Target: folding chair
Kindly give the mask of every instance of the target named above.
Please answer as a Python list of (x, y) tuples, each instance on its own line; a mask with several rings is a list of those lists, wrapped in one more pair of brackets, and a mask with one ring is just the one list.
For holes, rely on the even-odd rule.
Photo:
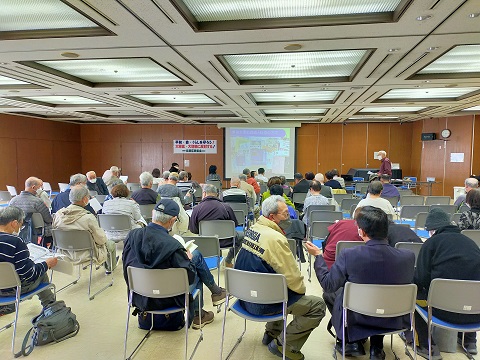
[[(427, 230), (425, 230), (425, 226), (427, 215), (428, 217), (428, 212), (420, 212), (416, 215), (415, 219), (414, 232), (420, 237), (428, 238), (429, 234)], [(422, 229), (424, 230), (419, 230)]]
[[(310, 223), (309, 231), (307, 237), (313, 244), (322, 249), (322, 243), (329, 233), (328, 228), (331, 225), (335, 223), (331, 221), (315, 221)], [(312, 269), (312, 261), (311, 259), (312, 257), (309, 253), (308, 260), (309, 265), (308, 272), (308, 281), (312, 282), (311, 281)]]
[(268, 188), (266, 184), (262, 182), (261, 184), (260, 182), (260, 196), (265, 192), (269, 189)]
[(15, 288), (15, 296), (0, 297), (0, 306), (15, 304), (15, 316), (14, 321), (0, 328), (0, 332), (9, 328), (13, 325), (12, 345), (11, 349), (14, 356), (17, 357), (21, 355), (21, 353), (15, 354), (15, 343), (18, 318), (20, 302), (30, 299), (35, 295), (49, 288), (53, 289), (54, 294), (55, 292), (55, 285), (52, 283), (40, 283), (37, 288), (27, 293), (21, 294), (21, 282), (13, 264), (8, 262), (0, 262), (0, 290)]
[[(412, 220), (416, 218), (417, 214), (421, 212), (426, 212), (427, 214), (429, 210), (429, 206), (425, 205), (406, 205), (401, 207), (399, 218), (400, 216), (400, 223), (406, 222), (406, 219), (410, 219)], [(410, 225), (413, 227), (415, 226), (414, 221), (411, 221)]]
[(44, 182), (43, 185), (43, 189), (48, 193), (50, 198), (52, 198), (52, 196), (55, 196), (59, 194), (59, 192), (55, 191), (53, 191), (50, 183), (48, 182)]
[(151, 190), (152, 189), (153, 191), (157, 191), (158, 187), (158, 184), (152, 184)]
[[(281, 274), (271, 274), (251, 272), (227, 268), (225, 269), (226, 297), (226, 302), (222, 327), (222, 335), (220, 353), (220, 359), (223, 359), (223, 350), (224, 344), (226, 319), (228, 310), (241, 317), (244, 318), (244, 329), (234, 346), (225, 359), (228, 360), (242, 340), (245, 333), (247, 320), (259, 322), (283, 321), (283, 360), (286, 358), (286, 330), (287, 312), (288, 290), (285, 277)], [(239, 300), (259, 304), (282, 304), (282, 313), (273, 315), (255, 315), (250, 313), (244, 309)], [(239, 299), (229, 308), (230, 295)]]
[(203, 256), (207, 265), (210, 270), (217, 270), (217, 284), (221, 283), (220, 282), (220, 264), (222, 260), (221, 252), (218, 237), (214, 236), (184, 236), (183, 238), (186, 243), (191, 240), (195, 240), (195, 244), (197, 245), (199, 250)]
[(233, 210), (237, 221), (238, 226), (240, 226), (244, 229), (246, 226), (246, 213), (243, 211), (245, 210)]
[(293, 193), (292, 200), (293, 203), (296, 204), (303, 204), (305, 200), (307, 193)]
[(394, 196), (396, 197), (382, 197), (385, 199), (389, 201), (394, 209), (397, 209), (399, 201), (398, 197)]
[(458, 225), (460, 220), (461, 213), (454, 213), (451, 218), (452, 222), (453, 222)]
[(415, 195), (405, 195), (400, 197), (400, 206), (411, 205), (424, 205), (424, 198), (423, 196)]
[(148, 204), (144, 205), (139, 205), (141, 215), (147, 222), (151, 220), (152, 220), (152, 212), (156, 204)]
[(340, 207), (341, 210), (344, 214), (344, 218), (350, 218), (350, 213), (349, 213), (352, 206), (354, 205), (356, 206), (360, 201), (360, 199), (356, 198), (346, 198), (341, 200)]
[[(475, 332), (480, 330), (480, 322), (467, 324), (454, 324), (440, 319), (432, 315), (432, 309), (434, 308), (454, 313), (465, 314), (480, 314), (480, 281), (458, 280), (435, 278), (430, 284), (427, 300), (427, 310), (417, 305), (416, 309), (422, 318), (427, 322), (429, 354), (433, 353), (431, 340), (432, 332), (434, 326), (463, 333), (468, 332)], [(474, 359), (467, 351), (464, 345), (464, 336), (462, 336), (462, 348), (465, 355), (470, 359)]]
[[(129, 216), (124, 214), (97, 214), (99, 225), (104, 231), (127, 231), (131, 230), (131, 221)], [(115, 240), (115, 242), (119, 242), (125, 240), (123, 239), (121, 240)]]
[(94, 196), (98, 195), (98, 192), (94, 190), (89, 190), (89, 195), (92, 197), (96, 197)]
[(471, 239), (480, 247), (480, 230), (462, 230), (461, 233), (466, 236), (467, 236)]
[(0, 201), (10, 201), (12, 197), (12, 196), (9, 191), (0, 191)]
[(64, 183), (58, 183), (59, 187), (59, 191), (62, 192), (66, 191), (68, 189), (69, 185), (70, 184)]
[(426, 196), (425, 199), (425, 205), (449, 205), (451, 200), (452, 199), (448, 196)]
[(330, 211), (316, 210), (312, 210), (308, 218), (310, 225), (312, 222), (319, 221), (325, 221), (334, 222), (338, 220), (342, 220), (343, 216), (343, 213), (338, 211)]
[(333, 198), (336, 202), (339, 206), (340, 205), (343, 199), (352, 199), (353, 197), (353, 195), (351, 194), (333, 194)]
[(319, 210), (326, 211), (336, 211), (336, 206), (331, 204), (327, 205), (311, 205), (307, 207), (306, 212), (304, 208), (305, 217), (306, 215), (309, 220), (310, 218), (310, 213), (313, 211), (321, 211)]
[(418, 255), (423, 244), (423, 243), (403, 242), (399, 242), (395, 244), (395, 248), (402, 249), (406, 249), (412, 251), (415, 255), (415, 268), (416, 266)]
[(344, 249), (351, 248), (361, 245), (365, 245), (365, 242), (363, 241), (338, 241), (336, 245), (336, 249), (335, 258), (337, 258)]
[[(342, 335), (342, 359), (345, 360), (345, 329), (348, 323), (348, 310), (354, 312), (368, 316), (386, 318), (410, 315), (410, 328), (404, 328), (377, 335), (391, 335), (391, 350), (397, 360), (398, 358), (393, 349), (393, 334), (415, 329), (414, 322), (414, 317), (417, 288), (416, 284), (394, 285), (362, 284), (346, 282), (344, 289), (342, 320), (343, 320)], [(405, 354), (412, 358), (412, 357), (405, 343)], [(416, 347), (414, 343), (414, 355), (416, 359)]]
[(95, 195), (95, 197), (100, 204), (101, 204), (102, 206), (105, 201), (105, 197), (106, 199), (107, 195)]
[(239, 221), (238, 216), (237, 218), (237, 222), (240, 227), (241, 223), (245, 228), (247, 225), (247, 223), (249, 211), (249, 205), (245, 202), (246, 203), (232, 202), (228, 202), (228, 201), (224, 203), (228, 204), (234, 211), (235, 212), (236, 210), (240, 210), (244, 213), (244, 217), (243, 221)]
[[(185, 319), (185, 345), (184, 360), (188, 358), (189, 299), (189, 283), (186, 269), (182, 268), (156, 269), (146, 269), (129, 266), (127, 269), (129, 296), (124, 345), (124, 359), (131, 359), (137, 350), (150, 334), (154, 325), (153, 314), (169, 314), (184, 311)], [(146, 297), (158, 299), (184, 295), (184, 306), (175, 306), (160, 310), (149, 310), (148, 313), (152, 314), (152, 327), (145, 335), (129, 356), (127, 358), (127, 345), (130, 314), (134, 293)], [(192, 359), (197, 349), (199, 344), (203, 339), (203, 332), (200, 325), (200, 336), (190, 357)], [(191, 297), (195, 298), (198, 296), (200, 292), (197, 288)], [(199, 300), (199, 314), (201, 314), (201, 305)]]
[(7, 186), (7, 190), (11, 195), (11, 197), (17, 196), (18, 195), (15, 187), (13, 186), (11, 186), (7, 185), (6, 188)]
[(364, 196), (362, 195), (365, 195), (368, 189), (368, 184), (362, 183), (356, 183), (355, 186), (355, 196), (360, 197), (360, 198)]
[(232, 246), (222, 247), (222, 249), (225, 249), (233, 247), (234, 255), (235, 260), (235, 250), (236, 236), (235, 225), (234, 221), (230, 220), (204, 220), (199, 222), (199, 236), (214, 236), (218, 237), (219, 241), (225, 239), (233, 238), (233, 242)]
[(406, 195), (413, 195), (413, 191), (408, 189), (403, 189), (399, 188), (398, 190), (400, 195), (400, 197), (402, 197)]
[(451, 216), (456, 213), (457, 208), (456, 207), (455, 205), (445, 204), (434, 204), (429, 206), (431, 211), (434, 208), (439, 208), (446, 212)]
[[(83, 267), (84, 271), (89, 265), (90, 269), (88, 291), (89, 300), (93, 300), (96, 295), (102, 292), (109, 287), (113, 285), (113, 271), (110, 276), (110, 282), (102, 288), (92, 295), (91, 294), (92, 273), (94, 265), (93, 261), (94, 252), (93, 248), (95, 245), (90, 233), (86, 230), (65, 230), (53, 229), (52, 232), (55, 250), (61, 250), (65, 252), (73, 253), (73, 260), (66, 258), (66, 260), (71, 262), (75, 265), (78, 265), (78, 276), (75, 280), (56, 291), (59, 292), (72, 285), (76, 284), (80, 278), (82, 264), (89, 263)], [(84, 260), (80, 261), (76, 259), (76, 253), (81, 251), (89, 251), (89, 257)], [(51, 278), (50, 280), (52, 281), (55, 268), (53, 268)], [(112, 263), (111, 265), (113, 269), (113, 263), (116, 259), (110, 259)]]
[(141, 189), (141, 187), (140, 183), (127, 183), (127, 187), (130, 192), (134, 192), (135, 191)]
[(34, 244), (39, 244), (38, 237), (38, 235), (40, 235), (42, 239), (42, 244), (43, 242), (44, 228), (45, 224), (42, 215), (39, 213), (32, 213), (31, 216), (31, 225), (33, 230), (33, 234), (35, 237), (35, 239), (32, 238), (32, 242), (36, 243)]

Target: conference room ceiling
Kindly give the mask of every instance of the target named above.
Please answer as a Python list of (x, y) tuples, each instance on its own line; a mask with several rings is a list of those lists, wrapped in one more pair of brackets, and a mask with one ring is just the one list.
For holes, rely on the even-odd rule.
[(0, 112), (73, 123), (109, 123), (260, 124), (371, 122), (407, 122), (428, 118), (480, 113), (480, 0), (137, 0), (0, 0)]

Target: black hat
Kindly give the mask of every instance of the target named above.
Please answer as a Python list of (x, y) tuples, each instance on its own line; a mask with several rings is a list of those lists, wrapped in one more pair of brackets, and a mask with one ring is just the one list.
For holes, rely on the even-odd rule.
[(165, 214), (172, 216), (178, 216), (180, 209), (177, 203), (174, 201), (170, 199), (161, 199), (157, 204), (154, 209), (157, 211), (163, 212)]
[(175, 162), (173, 164), (172, 162), (172, 167), (179, 166), (179, 164)]
[(425, 228), (428, 231), (432, 230), (436, 230), (442, 227), (446, 226), (451, 225), (450, 215), (443, 210), (439, 208), (433, 208), (429, 213), (426, 219)]

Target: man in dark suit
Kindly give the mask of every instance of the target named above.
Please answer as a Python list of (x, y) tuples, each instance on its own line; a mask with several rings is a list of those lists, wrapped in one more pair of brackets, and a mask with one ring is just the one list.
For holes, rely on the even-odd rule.
[(101, 177), (97, 177), (95, 172), (94, 171), (90, 171), (86, 173), (87, 181), (87, 186), (90, 191), (96, 191), (98, 195), (109, 195), (109, 193), (108, 189), (106, 185)]
[[(346, 281), (364, 284), (407, 284), (413, 281), (415, 257), (412, 251), (396, 249), (388, 245), (387, 237), (388, 231), (388, 219), (386, 213), (376, 207), (366, 206), (357, 212), (356, 219), (358, 230), (358, 234), (367, 245), (343, 250), (329, 271), (319, 248), (310, 243), (306, 243), (308, 252), (316, 257), (315, 264), (316, 275), (325, 293), (339, 291), (332, 308), (332, 322), (338, 338), (342, 336), (342, 315), (343, 287)], [(366, 354), (361, 340), (370, 337), (370, 359), (379, 360), (385, 359), (385, 354), (383, 350), (383, 335), (377, 335), (396, 329), (408, 327), (410, 317), (406, 316), (394, 318), (378, 318), (352, 313), (348, 318), (348, 325), (346, 329), (346, 344), (345, 353), (351, 356), (360, 356)], [(342, 351), (341, 342), (336, 345), (338, 351)]]

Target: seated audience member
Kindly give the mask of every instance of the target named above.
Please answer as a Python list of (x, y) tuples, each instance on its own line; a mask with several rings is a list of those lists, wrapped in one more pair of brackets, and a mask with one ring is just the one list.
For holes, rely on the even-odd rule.
[[(139, 206), (134, 200), (128, 199), (129, 191), (126, 185), (120, 184), (113, 187), (111, 191), (112, 199), (104, 203), (102, 210), (102, 214), (114, 214), (127, 215), (130, 219), (131, 229), (142, 227), (148, 225), (141, 214)], [(123, 241), (126, 237), (129, 231), (129, 230), (122, 231), (118, 230), (105, 230), (105, 234), (109, 240), (118, 241)]]
[[(218, 198), (217, 189), (214, 185), (210, 184), (203, 185), (202, 200), (198, 205), (194, 207), (190, 219), (188, 229), (194, 234), (199, 234), (199, 225), (202, 220), (234, 220), (235, 226), (239, 226), (235, 215), (231, 207)], [(234, 251), (232, 247), (225, 259), (225, 265), (228, 267), (233, 267), (232, 262), (234, 255)], [(227, 247), (232, 246), (234, 238), (220, 240), (220, 247)], [(235, 242), (235, 253), (237, 253), (241, 245), (241, 240), (239, 234), (237, 234)]]
[[(332, 188), (324, 184), (324, 175), (321, 173), (317, 173), (315, 176), (314, 180), (318, 181), (321, 185), (321, 190), (320, 194), (328, 198), (332, 198)], [(307, 197), (310, 196), (310, 190), (307, 194)]]
[[(270, 194), (270, 196), (275, 195), (277, 195), (283, 197), (284, 195), (283, 189), (281, 185), (275, 184), (276, 185), (272, 185), (269, 190)], [(287, 204), (287, 207), (290, 215), (290, 219), (298, 219), (298, 217), (297, 212), (293, 206)]]
[(206, 181), (222, 181), (220, 177), (216, 172), (217, 170), (217, 166), (215, 165), (210, 165), (209, 168), (209, 173), (206, 178)]
[(391, 204), (388, 200), (381, 198), (383, 187), (382, 183), (379, 181), (373, 181), (368, 185), (366, 198), (361, 200), (358, 204), (357, 207), (373, 206), (382, 210), (387, 214), (391, 214), (392, 216), (396, 213)]
[(188, 172), (184, 171), (180, 171), (178, 174), (178, 181), (176, 185), (178, 187), (183, 191), (185, 192), (191, 189), (192, 187), (192, 183), (188, 178)]
[(321, 184), (315, 180), (310, 181), (310, 196), (305, 199), (303, 206), (304, 215), (302, 219), (305, 225), (309, 226), (308, 212), (308, 208), (312, 205), (329, 205), (329, 200), (325, 196), (321, 195)]
[(455, 200), (454, 205), (456, 205), (458, 209), (459, 208), (464, 204), (466, 203), (466, 195), (473, 189), (478, 189), (479, 185), (479, 183), (478, 179), (470, 177), (465, 180), (465, 194), (463, 194), (459, 195), (457, 199)]
[(246, 168), (243, 171), (243, 175), (244, 173), (247, 177), (247, 181), (246, 182), (252, 186), (253, 186), (255, 193), (255, 194), (259, 195), (260, 193), (260, 187), (255, 179), (251, 175), (250, 169)]
[[(84, 175), (79, 173), (71, 176), (69, 184), (70, 188), (63, 192), (62, 192), (55, 197), (52, 203), (52, 214), (56, 213), (57, 211), (70, 205), (71, 203), (69, 199), (70, 190), (72, 186), (80, 185), (86, 187), (87, 181), (87, 177)], [(94, 215), (96, 215), (95, 211), (88, 203), (84, 208), (89, 211)]]
[(169, 171), (164, 171), (162, 174), (162, 176), (158, 184), (158, 186), (160, 186), (167, 183), (168, 181), (168, 180), (170, 173)]
[(307, 193), (309, 190), (310, 182), (306, 179), (305, 179), (301, 173), (295, 173), (294, 176), (294, 180), (295, 184), (293, 188), (293, 193)]
[(252, 199), (253, 203), (255, 203), (257, 198), (255, 191), (252, 185), (248, 184), (247, 182), (247, 178), (245, 174), (241, 174), (237, 177), (239, 178), (239, 183), (238, 188), (244, 190), (247, 194), (248, 197)]
[[(346, 282), (377, 284), (410, 284), (413, 278), (415, 256), (411, 251), (398, 249), (389, 246), (386, 239), (388, 231), (388, 217), (382, 210), (369, 206), (365, 206), (356, 215), (358, 234), (366, 245), (343, 250), (339, 255), (329, 270), (319, 248), (311, 243), (306, 243), (307, 251), (316, 257), (314, 265), (317, 277), (324, 291), (328, 293), (332, 293), (339, 291), (332, 308), (332, 323), (335, 329), (337, 338), (341, 338), (343, 324), (342, 317), (343, 287)], [(370, 337), (370, 359), (379, 360), (385, 359), (385, 353), (383, 349), (383, 335), (379, 335), (391, 329), (401, 329), (409, 326), (409, 315), (393, 318), (379, 318), (355, 314), (351, 314), (347, 319), (348, 323), (345, 329), (346, 354), (353, 356), (365, 355), (362, 339)], [(336, 350), (342, 353), (342, 343), (337, 341)]]
[[(424, 228), (429, 231), (430, 237), (424, 242), (418, 255), (414, 281), (418, 285), (417, 302), (420, 306), (426, 306), (426, 301), (431, 281), (436, 278), (442, 278), (464, 280), (480, 280), (480, 249), (474, 241), (460, 233), (460, 229), (451, 223), (450, 215), (441, 209), (434, 208), (428, 214)], [(416, 312), (415, 317), (415, 327), (418, 338), (417, 353), (423, 357), (428, 359), (428, 334), (426, 322)], [(452, 313), (433, 308), (433, 315), (442, 320), (454, 323), (480, 323), (480, 314), (473, 315)], [(465, 333), (465, 347), (470, 354), (477, 354), (476, 333)], [(433, 360), (441, 359), (438, 347), (432, 339)], [(461, 341), (461, 333), (459, 333), (459, 341)]]
[(36, 196), (38, 189), (41, 189), (42, 181), (35, 177), (29, 177), (25, 182), (25, 190), (10, 200), (9, 205), (11, 206), (15, 206), (23, 210), (25, 214), (25, 225), (20, 235), (24, 241), (28, 241), (37, 242), (29, 235), (32, 229), (30, 224), (32, 213), (40, 213), (44, 222), (44, 236), (43, 243), (44, 245), (52, 243), (51, 231), (52, 225), (52, 218), (50, 211), (41, 199)]
[[(225, 302), (226, 294), (225, 290), (217, 285), (200, 252), (196, 250), (191, 253), (176, 239), (168, 234), (168, 231), (176, 220), (180, 209), (177, 203), (169, 199), (161, 199), (152, 213), (152, 222), (145, 228), (133, 230), (128, 234), (122, 256), (125, 282), (128, 284), (127, 266), (156, 269), (183, 268), (187, 270), (191, 293), (199, 288), (201, 294), (193, 301), (189, 305), (190, 322), (193, 316), (193, 328), (199, 329), (201, 320), (201, 327), (212, 322), (214, 318), (213, 312), (203, 310), (203, 284), (207, 286), (212, 293), (212, 299), (213, 305), (219, 305)], [(184, 295), (169, 298), (157, 299), (134, 294), (133, 305), (139, 310), (160, 310), (175, 306), (184, 306)], [(200, 301), (202, 313), (198, 314), (198, 301)]]
[[(32, 291), (38, 287), (40, 283), (49, 282), (47, 271), (55, 266), (58, 260), (57, 258), (49, 258), (44, 261), (35, 264), (30, 258), (30, 253), (26, 245), (18, 235), (22, 226), (25, 215), (22, 209), (14, 206), (9, 206), (0, 208), (0, 262), (7, 262), (13, 264), (21, 282), (21, 294)], [(46, 289), (39, 293), (38, 296), (42, 306), (45, 307), (55, 300), (55, 295), (50, 289)], [(0, 297), (15, 297), (15, 288), (0, 290)], [(15, 311), (15, 306), (11, 305), (0, 308), (0, 316), (10, 313)]]
[(175, 172), (178, 174), (180, 171), (179, 164), (175, 162), (174, 162), (169, 170), (170, 173)]
[(395, 247), (396, 243), (401, 242), (424, 243), (413, 230), (409, 227), (403, 226), (392, 221), (389, 221), (389, 223), (387, 239), (390, 246)]
[(460, 215), (460, 219), (458, 225), (461, 230), (471, 229), (476, 230), (480, 229), (480, 189), (471, 189), (466, 196), (466, 203), (470, 209), (464, 212)]
[(178, 173), (170, 172), (168, 179), (165, 184), (159, 185), (157, 191), (162, 198), (173, 198), (178, 197), (182, 205), (185, 205), (187, 199), (192, 197), (191, 192), (184, 195), (180, 188), (176, 186), (178, 179)]
[(108, 195), (109, 193), (108, 189), (105, 183), (102, 178), (97, 177), (95, 172), (94, 171), (90, 171), (86, 173), (87, 181), (86, 185), (90, 191), (96, 191), (98, 195)]
[(141, 188), (137, 190), (132, 193), (131, 197), (134, 201), (140, 205), (155, 204), (160, 200), (161, 196), (156, 191), (152, 190), (153, 180), (153, 176), (148, 172), (142, 172), (139, 177)]
[(267, 183), (268, 182), (268, 178), (265, 175), (265, 169), (263, 168), (258, 168), (258, 174), (255, 179), (259, 182)]
[(333, 176), (333, 180), (336, 180), (340, 184), (343, 189), (345, 189), (345, 181), (339, 174), (338, 170), (336, 169), (332, 169), (331, 172)]
[(305, 175), (305, 179), (309, 182), (313, 180), (314, 180), (315, 176), (313, 173), (314, 172), (306, 172)]
[(161, 176), (160, 170), (158, 168), (154, 168), (151, 173), (153, 177), (153, 184), (159, 184), (163, 178)]
[(258, 176), (257, 171), (253, 170), (252, 170), (250, 172), (250, 177), (256, 180), (257, 174)]
[(325, 174), (327, 181), (325, 184), (327, 186), (331, 187), (331, 189), (342, 189), (342, 187), (340, 183), (336, 180), (333, 179), (334, 175), (333, 175), (332, 171), (327, 171)]
[(230, 181), (230, 185), (231, 185), (230, 189), (227, 189), (222, 192), (222, 198), (224, 202), (230, 202), (248, 204), (248, 196), (247, 192), (239, 188), (240, 183), (240, 179), (237, 177), (232, 177)]
[[(306, 295), (306, 288), (301, 274), (289, 247), (287, 239), (284, 235), (285, 224), (289, 222), (289, 214), (286, 203), (281, 196), (271, 196), (262, 203), (262, 215), (252, 227), (246, 231), (245, 238), (235, 264), (235, 269), (265, 273), (272, 273), (283, 274), (286, 278), (288, 289), (288, 305), (287, 312), (293, 315), (293, 319), (286, 329), (286, 359), (304, 359), (301, 349), (312, 331), (319, 325), (325, 314), (325, 305), (322, 299), (316, 296)], [(283, 321), (267, 322), (262, 343), (268, 346), (269, 351), (282, 358)], [(249, 312), (256, 315), (274, 314), (281, 313), (282, 309), (281, 304), (262, 305), (241, 301), (244, 308)]]
[(391, 176), (386, 174), (382, 174), (381, 176), (380, 174), (379, 181), (383, 184), (383, 188), (381, 196), (383, 198), (392, 198), (396, 197), (397, 199), (397, 203), (400, 199), (400, 194), (398, 190), (395, 186), (390, 183), (391, 179)]
[[(288, 192), (286, 194), (285, 192), (283, 193), (287, 195), (287, 197), (290, 197), (293, 191), (289, 184), (287, 184), (285, 176), (282, 175), (279, 177), (281, 182), (280, 183), (282, 187), (283, 188), (288, 190)], [(269, 189), (268, 183), (267, 181), (267, 186)]]
[(120, 173), (120, 169), (116, 166), (112, 166), (110, 169), (111, 173), (111, 177), (104, 181), (109, 191), (115, 186), (119, 184), (123, 184), (123, 181), (119, 179)]
[[(281, 181), (282, 183), (281, 177), (275, 176), (273, 176), (268, 180), (267, 185), (268, 190), (263, 193), (262, 196), (262, 202), (270, 196), (270, 190), (271, 186), (276, 185), (281, 185)], [(284, 200), (285, 200), (287, 205), (290, 206), (294, 207), (294, 205), (291, 199), (284, 193), (283, 196)], [(284, 188), (283, 184), (281, 188)]]
[[(82, 185), (77, 185), (70, 188), (69, 197), (71, 204), (65, 208), (60, 209), (54, 216), (53, 228), (61, 230), (87, 230), (91, 235), (94, 241), (93, 258), (94, 262), (98, 265), (104, 264), (106, 269), (106, 273), (109, 274), (114, 270), (117, 264), (116, 255), (116, 247), (114, 242), (107, 239), (104, 231), (99, 227), (97, 219), (92, 213), (86, 210), (89, 199), (89, 193), (87, 188)], [(90, 257), (90, 251), (86, 250), (80, 253), (78, 251), (74, 253), (66, 250), (60, 251), (65, 255), (75, 264), (81, 263)]]

